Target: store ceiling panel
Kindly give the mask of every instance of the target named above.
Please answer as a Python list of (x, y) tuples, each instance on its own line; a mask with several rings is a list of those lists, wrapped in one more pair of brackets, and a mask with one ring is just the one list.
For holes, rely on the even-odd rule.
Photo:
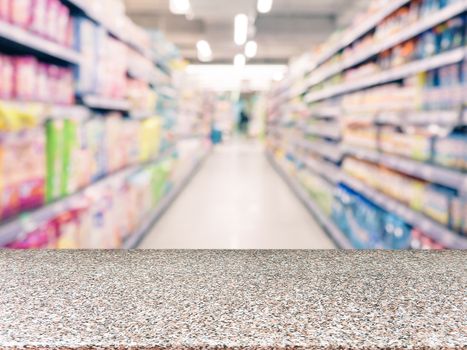
[[(321, 42), (338, 28), (347, 25), (353, 18), (354, 14), (367, 4), (369, 0), (274, 0), (273, 8), (270, 13), (258, 16), (255, 21), (256, 31), (255, 39), (258, 43), (258, 53), (253, 62), (258, 63), (286, 63), (291, 57), (299, 54)], [(167, 37), (179, 47), (186, 58), (197, 62), (196, 42), (202, 39), (207, 40), (212, 47), (214, 63), (230, 63), (234, 55), (243, 50), (233, 43), (233, 19), (236, 14), (243, 13), (254, 17), (256, 13), (256, 0), (191, 0), (194, 19), (188, 20), (183, 16), (175, 16), (169, 12), (169, 0), (126, 0), (127, 11), (135, 22), (149, 29), (159, 29), (166, 33)]]

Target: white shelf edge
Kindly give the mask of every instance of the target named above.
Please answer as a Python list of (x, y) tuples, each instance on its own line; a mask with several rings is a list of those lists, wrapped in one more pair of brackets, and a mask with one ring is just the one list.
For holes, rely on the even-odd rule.
[(423, 213), (419, 213), (394, 199), (372, 188), (361, 181), (346, 174), (342, 174), (342, 182), (363, 195), (376, 204), (390, 213), (394, 213), (404, 220), (407, 224), (420, 229), (426, 234), (436, 241), (449, 248), (458, 249), (467, 249), (467, 239), (449, 229), (441, 224), (427, 217)]
[(118, 100), (110, 98), (93, 95), (85, 95), (83, 99), (84, 104), (90, 108), (97, 109), (109, 110), (122, 111), (126, 111), (130, 110), (130, 102), (127, 100)]
[(305, 103), (311, 103), (349, 92), (397, 80), (425, 71), (434, 69), (451, 64), (457, 63), (461, 61), (466, 57), (467, 50), (464, 46), (456, 49), (431, 57), (416, 61), (385, 71), (360, 79), (357, 82), (345, 83), (325, 89), (321, 91), (310, 93), (305, 97)]
[(431, 124), (446, 125), (453, 126), (462, 123), (461, 116), (461, 110), (438, 110), (416, 111), (410, 111), (393, 114), (389, 114), (389, 117), (382, 115), (374, 117), (375, 122), (384, 123), (391, 123), (401, 127), (421, 124), (426, 125)]
[[(307, 169), (319, 175), (328, 181), (335, 185), (340, 182), (340, 168), (330, 163), (321, 162), (314, 160), (309, 159), (303, 162)], [(323, 169), (327, 169), (330, 173), (321, 170)]]
[(320, 130), (315, 127), (306, 127), (304, 131), (307, 135), (312, 135), (317, 137), (330, 139), (335, 140), (337, 141), (341, 139), (341, 133), (339, 129), (337, 129), (334, 131), (328, 131), (330, 130), (325, 131), (325, 129)]
[(331, 152), (322, 148), (318, 147), (321, 145), (313, 145), (310, 141), (304, 140), (298, 143), (300, 147), (304, 148), (309, 151), (313, 152), (321, 156), (336, 162), (339, 162), (342, 158), (343, 155), (341, 150), (338, 144), (335, 144), (336, 152)]
[(355, 57), (341, 63), (328, 68), (325, 72), (315, 77), (310, 77), (300, 91), (304, 92), (310, 88), (343, 71), (361, 63), (375, 55), (393, 47), (418, 35), (429, 29), (454, 17), (461, 14), (467, 10), (467, 1), (460, 1), (462, 2), (455, 3), (437, 13), (411, 25), (407, 30), (385, 40), (381, 43), (374, 44), (371, 48), (366, 48), (364, 54)]
[(45, 102), (35, 101), (7, 100), (1, 100), (0, 98), (0, 103), (5, 106), (16, 109), (21, 110), (32, 110), (37, 111), (41, 119), (49, 118), (60, 119), (64, 118), (81, 119), (85, 119), (90, 116), (90, 112), (88, 108), (79, 104), (65, 105), (57, 104)]
[(1, 21), (0, 22), (0, 37), (18, 44), (51, 57), (73, 64), (80, 64), (81, 60), (81, 56), (80, 53), (70, 48), (66, 47), (37, 35), (17, 26)]
[(154, 111), (148, 111), (143, 110), (139, 111), (131, 111), (129, 115), (130, 115), (130, 118), (135, 119), (144, 119), (152, 117), (157, 115), (158, 114)]
[(404, 158), (400, 156), (381, 153), (376, 151), (368, 150), (350, 146), (344, 146), (344, 153), (363, 159), (382, 164), (390, 168), (412, 176), (420, 178), (434, 183), (443, 185), (447, 187), (455, 189), (461, 193), (467, 181), (467, 175), (455, 170), (445, 169), (440, 166), (424, 163), (414, 160)]
[(314, 216), (325, 230), (339, 246), (339, 248), (346, 249), (353, 249), (353, 247), (346, 237), (332, 221), (331, 218), (327, 217), (318, 206), (303, 189), (300, 184), (287, 173), (276, 161), (270, 152), (266, 152), (267, 157), (273, 167), (289, 186), (306, 207)]
[(337, 52), (354, 42), (364, 34), (372, 29), (378, 25), (383, 19), (403, 6), (412, 0), (393, 0), (390, 5), (388, 5), (378, 13), (372, 16), (372, 17), (350, 32), (340, 41), (330, 49), (329, 49), (324, 53), (317, 59), (313, 69), (309, 72), (312, 72), (323, 63), (333, 56)]

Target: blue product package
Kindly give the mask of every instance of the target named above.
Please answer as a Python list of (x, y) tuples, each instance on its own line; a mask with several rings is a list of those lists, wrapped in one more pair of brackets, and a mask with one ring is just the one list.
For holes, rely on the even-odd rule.
[(95, 92), (96, 80), (96, 71), (95, 73), (97, 59), (96, 52), (96, 39), (99, 29), (97, 25), (87, 18), (77, 16), (73, 22), (75, 36), (74, 47), (81, 55), (81, 63), (74, 71), (75, 75), (75, 79), (77, 82), (76, 87), (76, 91), (78, 95), (90, 94)]
[(405, 223), (402, 219), (390, 213), (386, 213), (383, 218), (384, 226), (384, 245), (386, 249), (409, 249), (411, 242), (411, 227)]
[(382, 230), (379, 209), (365, 198), (358, 194), (353, 194), (353, 200), (352, 205), (347, 212), (347, 220), (349, 224), (351, 232), (350, 233), (350, 237), (356, 248), (367, 249), (382, 248), (381, 242), (382, 244), (381, 236)]
[(351, 231), (347, 221), (346, 214), (348, 208), (352, 203), (352, 198), (351, 194), (345, 186), (341, 185), (336, 189), (335, 196), (332, 211), (332, 219), (343, 233), (350, 239), (350, 235)]

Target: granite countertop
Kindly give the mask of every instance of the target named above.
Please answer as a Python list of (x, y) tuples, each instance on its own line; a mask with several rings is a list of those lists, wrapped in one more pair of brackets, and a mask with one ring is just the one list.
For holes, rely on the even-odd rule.
[(429, 252), (311, 251), (30, 251), (26, 252), (0, 251), (0, 349), (222, 349), (403, 349), (467, 349), (467, 291), (466, 279), (467, 253), (460, 251)]

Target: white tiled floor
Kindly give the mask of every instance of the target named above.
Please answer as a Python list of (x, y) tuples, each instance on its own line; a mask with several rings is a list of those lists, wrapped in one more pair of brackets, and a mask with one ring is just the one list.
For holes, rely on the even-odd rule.
[(217, 147), (204, 164), (200, 171), (156, 225), (140, 246), (142, 248), (167, 249), (322, 249), (334, 248), (334, 245), (266, 160), (262, 147), (257, 143), (242, 141), (234, 141)]

